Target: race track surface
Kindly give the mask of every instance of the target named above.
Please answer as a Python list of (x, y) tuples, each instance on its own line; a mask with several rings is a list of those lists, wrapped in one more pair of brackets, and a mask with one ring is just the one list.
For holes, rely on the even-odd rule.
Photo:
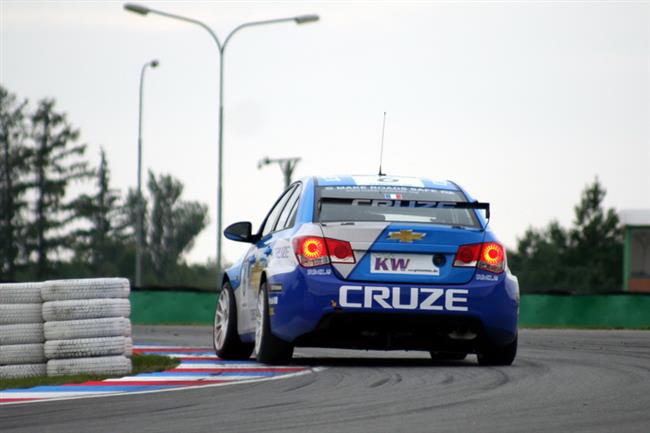
[[(283, 380), (150, 394), (35, 403), (0, 407), (0, 429), (3, 433), (18, 432), (140, 432), (423, 432), (650, 432), (650, 331), (598, 331), (522, 330), (519, 355), (512, 367), (477, 367), (475, 355), (462, 362), (432, 363), (423, 352), (365, 352), (312, 349), (298, 349), (295, 365), (326, 367), (323, 371)], [(137, 342), (191, 345), (210, 345), (210, 330), (202, 327), (135, 327)]]

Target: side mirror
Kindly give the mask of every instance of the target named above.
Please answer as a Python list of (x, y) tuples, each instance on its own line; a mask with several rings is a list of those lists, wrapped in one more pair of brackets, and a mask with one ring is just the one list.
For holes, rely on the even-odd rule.
[(249, 222), (237, 222), (227, 227), (224, 231), (224, 236), (228, 239), (235, 241), (241, 242), (252, 243), (256, 241), (256, 237), (252, 233), (252, 224)]

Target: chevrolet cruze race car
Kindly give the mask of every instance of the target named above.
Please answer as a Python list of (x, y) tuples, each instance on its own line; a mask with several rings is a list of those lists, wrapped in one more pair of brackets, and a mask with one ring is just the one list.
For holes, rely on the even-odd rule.
[(234, 223), (224, 230), (228, 239), (252, 244), (246, 254), (225, 273), (215, 315), (214, 344), (217, 354), (224, 359), (246, 359), (254, 352), (258, 361), (271, 364), (288, 363), (296, 346), (393, 350), (426, 350), (435, 359), (464, 359), (468, 353), (476, 353), (480, 365), (510, 365), (516, 356), (519, 289), (517, 280), (508, 269), (505, 249), (488, 227), (489, 204), (476, 202), (456, 183), (422, 178), (383, 176), (307, 177), (291, 185), (274, 204), (258, 231), (253, 234), (251, 222)]

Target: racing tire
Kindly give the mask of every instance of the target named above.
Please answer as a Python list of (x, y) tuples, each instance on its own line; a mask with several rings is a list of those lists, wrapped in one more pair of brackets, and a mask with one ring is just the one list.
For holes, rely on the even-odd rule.
[(0, 304), (21, 304), (42, 303), (41, 292), (43, 286), (42, 283), (7, 283), (5, 284), (0, 284)]
[(85, 319), (116, 317), (128, 317), (130, 314), (130, 304), (128, 299), (95, 299), (91, 300), (74, 300), (54, 301), (44, 302), (42, 309), (43, 319), (46, 321), (61, 321)]
[(46, 376), (46, 372), (47, 372), (45, 363), (40, 363), (38, 364), (28, 364), (14, 365), (0, 366), (0, 378), (15, 378), (38, 377)]
[(467, 357), (467, 353), (457, 352), (432, 351), (431, 351), (430, 350), (430, 355), (433, 361), (459, 361), (463, 360)]
[(95, 279), (77, 279), (48, 281), (44, 283), (41, 293), (43, 301), (78, 300), (108, 298), (128, 298), (130, 291), (129, 279), (119, 278), (97, 278)]
[(0, 325), (9, 324), (18, 324), (39, 323), (43, 322), (41, 303), (30, 303), (28, 304), (14, 304), (0, 305)]
[(34, 323), (31, 324), (0, 325), (0, 346), (5, 345), (25, 344), (36, 343), (42, 343), (45, 341), (44, 334), (44, 328), (42, 323)]
[(220, 358), (230, 360), (242, 360), (249, 359), (253, 351), (254, 345), (250, 343), (246, 343), (242, 342), (239, 336), (237, 328), (237, 315), (236, 302), (234, 292), (229, 282), (225, 282), (219, 296), (215, 310), (215, 316), (213, 328), (213, 345), (216, 353)]
[(292, 357), (294, 348), (293, 345), (278, 338), (272, 334), (270, 323), (270, 313), (269, 308), (266, 281), (261, 286), (258, 296), (257, 311), (257, 317), (255, 331), (255, 354), (257, 361), (266, 364), (277, 365), (289, 363)]
[(114, 376), (126, 375), (131, 373), (132, 367), (131, 360), (123, 356), (109, 356), (105, 357), (80, 358), (72, 359), (63, 359), (51, 360), (47, 362), (47, 376), (53, 376), (84, 374), (94, 374)]
[(487, 347), (478, 353), (477, 356), (479, 365), (484, 366), (508, 366), (512, 364), (516, 356), (517, 352), (518, 338), (515, 337), (514, 341), (504, 346), (491, 347)]
[(125, 349), (124, 354), (127, 358), (131, 358), (133, 355), (133, 341), (131, 337), (126, 337), (125, 342)]
[(129, 319), (122, 317), (115, 318), (85, 319), (80, 320), (58, 321), (49, 321), (44, 324), (44, 335), (46, 340), (61, 340), (87, 338), (131, 336), (131, 324)]
[(106, 337), (104, 338), (93, 338), (66, 340), (57, 340), (47, 341), (44, 345), (44, 352), (47, 359), (81, 358), (120, 355), (124, 355), (126, 348), (126, 337)]
[(44, 345), (40, 343), (38, 344), (26, 344), (8, 345), (0, 346), (0, 365), (32, 364), (45, 362), (44, 351)]

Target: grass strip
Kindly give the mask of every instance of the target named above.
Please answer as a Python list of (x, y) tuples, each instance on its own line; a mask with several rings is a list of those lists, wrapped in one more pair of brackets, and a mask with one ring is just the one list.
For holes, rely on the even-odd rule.
[[(32, 377), (24, 378), (0, 378), (0, 390), (7, 389), (18, 389), (29, 388), (37, 386), (46, 386), (79, 383), (90, 381), (99, 381), (116, 376), (82, 374), (76, 375)], [(157, 355), (142, 355), (134, 354), (132, 358), (133, 369), (132, 374), (156, 372), (172, 369), (181, 364), (178, 359)]]

